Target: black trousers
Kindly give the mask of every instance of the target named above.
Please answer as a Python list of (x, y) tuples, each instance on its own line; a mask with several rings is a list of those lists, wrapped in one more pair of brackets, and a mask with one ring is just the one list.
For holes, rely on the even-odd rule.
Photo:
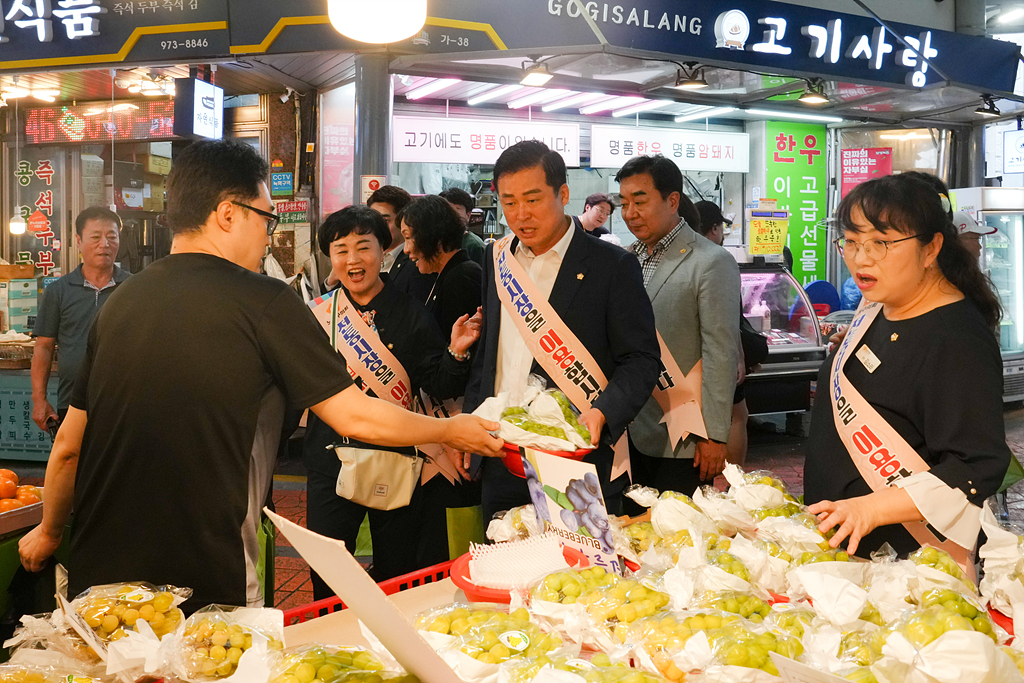
[[(694, 459), (677, 459), (650, 457), (640, 452), (630, 439), (630, 458), (633, 483), (651, 487), (661, 491), (670, 490), (690, 496), (702, 485), (713, 484), (713, 480), (701, 480), (699, 475), (700, 471), (698, 467), (694, 467)], [(627, 498), (624, 502), (626, 514), (634, 517), (648, 510)]]
[[(417, 487), (409, 506), (388, 511), (373, 510), (338, 496), (336, 492), (336, 478), (313, 470), (307, 470), (307, 527), (319, 534), (343, 541), (351, 552), (355, 551), (359, 527), (368, 514), (373, 544), (373, 565), (369, 573), (378, 582), (414, 571), (430, 564), (420, 564), (418, 557), (424, 517), (423, 513), (425, 500), (424, 487)], [(311, 570), (314, 600), (330, 598), (336, 595), (317, 574)], [(447, 538), (445, 538), (444, 555), (447, 560)]]

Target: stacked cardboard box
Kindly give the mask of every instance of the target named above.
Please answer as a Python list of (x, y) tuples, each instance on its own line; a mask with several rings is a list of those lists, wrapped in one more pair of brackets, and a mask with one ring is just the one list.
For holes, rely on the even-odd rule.
[(26, 334), (30, 334), (35, 324), (35, 320), (38, 313), (38, 290), (39, 284), (36, 279), (16, 279), (5, 282), (0, 282), (0, 291), (6, 288), (6, 319), (9, 329)]

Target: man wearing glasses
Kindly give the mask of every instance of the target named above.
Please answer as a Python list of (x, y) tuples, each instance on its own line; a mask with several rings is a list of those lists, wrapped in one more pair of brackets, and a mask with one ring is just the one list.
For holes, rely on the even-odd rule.
[(597, 237), (612, 234), (604, 226), (615, 209), (612, 199), (606, 194), (596, 193), (586, 197), (583, 215), (573, 217), (574, 224), (588, 233)]
[(66, 420), (59, 431), (47, 467), (43, 522), (20, 541), (21, 560), (26, 569), (38, 572), (59, 545), (73, 506), (75, 517), (70, 540), (69, 593), (74, 596), (90, 586), (132, 580), (191, 587), (194, 595), (182, 606), (189, 612), (211, 603), (258, 606), (265, 601), (257, 574), (259, 514), (270, 486), (285, 407), (309, 408), (341, 435), (388, 447), (428, 442), (445, 443), (459, 450), (497, 455), (503, 442), (487, 433), (499, 426), (467, 414), (444, 420), (425, 417), (368, 396), (354, 386), (344, 360), (294, 291), (282, 282), (257, 273), (277, 222), (267, 185), (268, 165), (250, 146), (231, 140), (194, 142), (176, 158), (168, 180), (168, 214), (175, 234), (170, 254), (118, 287), (94, 323)]

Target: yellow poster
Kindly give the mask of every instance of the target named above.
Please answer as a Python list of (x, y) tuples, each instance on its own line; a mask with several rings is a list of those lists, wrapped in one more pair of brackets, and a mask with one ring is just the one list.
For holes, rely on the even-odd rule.
[(782, 254), (787, 237), (789, 221), (781, 219), (759, 218), (750, 221), (749, 228), (750, 255), (761, 255)]

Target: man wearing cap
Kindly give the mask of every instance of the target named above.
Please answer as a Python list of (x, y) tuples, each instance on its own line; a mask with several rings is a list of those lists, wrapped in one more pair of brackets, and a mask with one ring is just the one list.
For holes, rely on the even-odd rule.
[(991, 228), (987, 225), (978, 223), (970, 214), (962, 211), (958, 211), (953, 213), (953, 221), (958, 230), (962, 242), (967, 249), (976, 259), (980, 259), (982, 246), (981, 239), (982, 235), (989, 235), (997, 232), (997, 228)]
[(695, 203), (695, 206), (700, 216), (701, 221), (699, 226), (691, 226), (717, 245), (723, 245), (725, 235), (726, 225), (731, 225), (731, 221), (725, 218), (720, 209), (714, 202), (703, 200)]

